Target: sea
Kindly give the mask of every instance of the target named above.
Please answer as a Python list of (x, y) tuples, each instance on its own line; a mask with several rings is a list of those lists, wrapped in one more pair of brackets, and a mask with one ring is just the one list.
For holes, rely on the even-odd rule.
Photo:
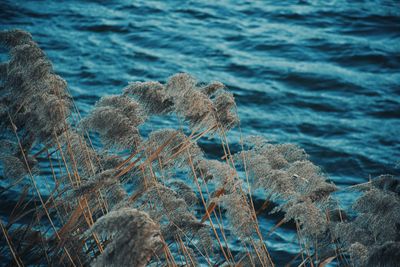
[[(120, 93), (129, 82), (142, 81), (167, 81), (168, 77), (178, 72), (188, 72), (200, 82), (220, 81), (225, 84), (236, 100), (241, 129), (231, 130), (232, 136), (260, 135), (274, 143), (294, 143), (305, 149), (312, 161), (320, 167), (329, 179), (342, 189), (343, 206), (354, 197), (346, 188), (383, 174), (400, 175), (400, 1), (383, 0), (226, 1), (214, 1), (131, 1), (125, 0), (105, 1), (36, 1), (0, 0), (0, 30), (17, 28), (29, 31), (53, 64), (55, 72), (64, 78), (82, 116), (87, 115), (101, 96)], [(299, 251), (293, 230), (280, 228), (266, 241), (273, 258), (278, 258), (278, 264), (286, 262)], [(217, 141), (211, 139), (203, 142), (204, 149), (212, 156), (217, 156), (220, 147)], [(268, 231), (276, 222), (266, 215), (260, 222), (262, 230)], [(166, 118), (161, 125), (174, 125)]]

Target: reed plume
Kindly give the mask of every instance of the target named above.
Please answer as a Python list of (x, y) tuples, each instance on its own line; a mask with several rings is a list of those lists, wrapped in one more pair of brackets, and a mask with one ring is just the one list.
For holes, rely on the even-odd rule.
[(331, 249), (331, 243), (325, 238), (330, 235), (330, 223), (326, 215), (333, 209), (332, 201), (330, 197), (331, 193), (337, 190), (336, 186), (326, 181), (326, 177), (318, 167), (308, 160), (308, 156), (303, 149), (291, 144), (271, 144), (261, 137), (250, 137), (248, 143), (249, 148), (235, 155), (235, 159), (242, 167), (246, 167), (250, 175), (250, 180), (253, 190), (258, 188), (263, 190), (271, 200), (276, 201), (277, 205), (271, 212), (283, 211), (285, 215), (283, 219), (279, 224), (290, 221), (295, 221), (299, 233), (303, 241), (307, 251), (317, 243), (319, 244), (318, 249), (316, 253), (322, 254)]
[(142, 105), (144, 107), (148, 114), (152, 115), (156, 115), (168, 113), (172, 110), (173, 103), (171, 99), (167, 96), (165, 90), (165, 86), (158, 82), (136, 82), (131, 84), (123, 90), (124, 95), (128, 95), (133, 97), (137, 99)]
[(10, 60), (3, 64), (1, 77), (2, 81), (0, 102), (3, 107), (3, 112), (2, 127), (6, 126), (10, 128), (10, 119), (21, 137), (24, 148), (29, 149), (32, 144), (35, 140), (45, 142), (52, 139), (54, 135), (60, 134), (65, 128), (65, 121), (69, 114), (71, 105), (71, 99), (66, 90), (66, 82), (60, 77), (53, 72), (52, 66), (44, 53), (33, 40), (29, 33), (18, 30), (11, 30), (0, 32), (0, 43), (10, 50)]
[(160, 235), (160, 231), (158, 227), (150, 218), (146, 213), (130, 208), (122, 208), (122, 209), (110, 212), (101, 218), (85, 233), (86, 237), (92, 233), (98, 233), (105, 238), (112, 237), (112, 241), (108, 243), (103, 253), (94, 260), (92, 266), (145, 266), (150, 259), (151, 255), (156, 254), (158, 250), (162, 248), (163, 244)]
[(354, 202), (353, 209), (357, 212), (356, 216), (348, 221), (336, 225), (335, 233), (342, 242), (345, 249), (349, 251), (351, 257), (357, 260), (360, 266), (395, 266), (399, 261), (399, 254), (394, 251), (399, 247), (400, 237), (400, 198), (398, 194), (398, 189), (399, 179), (390, 175), (384, 175), (376, 178), (370, 182), (355, 187), (363, 192), (361, 196)]
[(156, 155), (159, 161), (154, 168), (158, 168), (157, 165), (161, 165), (163, 169), (179, 168), (183, 168), (186, 166), (188, 166), (189, 156), (195, 160), (203, 155), (201, 150), (197, 144), (191, 140), (181, 131), (174, 129), (168, 128), (166, 129), (158, 130), (151, 132), (147, 140), (144, 145), (146, 151), (148, 155), (154, 154), (158, 149), (159, 147), (163, 146), (163, 149)]
[(124, 89), (124, 94), (135, 98), (140, 101), (149, 115), (153, 115), (164, 114), (174, 112), (180, 116), (189, 123), (191, 127), (197, 130), (213, 128), (218, 125), (223, 129), (228, 130), (237, 125), (239, 120), (237, 115), (234, 111), (235, 107), (235, 102), (232, 94), (223, 89), (226, 87), (220, 82), (214, 82), (208, 85), (200, 87), (193, 77), (186, 73), (179, 73), (170, 77), (165, 85), (157, 82), (139, 82), (133, 83)]
[(138, 103), (128, 97), (115, 95), (111, 96), (103, 97), (100, 101), (96, 103), (95, 108), (81, 123), (82, 126), (87, 129), (99, 133), (101, 139), (106, 148), (129, 149), (134, 151), (141, 141), (139, 131), (137, 127), (145, 121), (145, 118)]

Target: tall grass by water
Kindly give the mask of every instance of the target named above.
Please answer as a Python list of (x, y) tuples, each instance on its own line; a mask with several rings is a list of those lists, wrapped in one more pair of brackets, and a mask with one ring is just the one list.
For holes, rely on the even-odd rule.
[[(399, 179), (390, 175), (379, 176), (366, 183), (342, 189), (337, 188), (320, 168), (311, 162), (303, 149), (291, 144), (273, 144), (261, 137), (240, 135), (239, 147), (233, 148), (229, 143), (229, 131), (233, 128), (241, 128), (234, 97), (221, 82), (201, 83), (187, 73), (179, 73), (170, 77), (166, 83), (152, 82), (135, 82), (128, 85), (117, 95), (105, 96), (99, 100), (88, 115), (82, 118), (64, 80), (54, 73), (51, 63), (29, 33), (19, 30), (0, 31), (0, 44), (9, 50), (9, 60), (0, 64), (1, 93), (0, 100), (0, 157), (4, 177), (10, 184), (0, 194), (12, 191), (18, 194), (18, 200), (8, 216), (0, 218), (2, 237), (0, 242), (1, 264), (19, 266), (158, 266), (275, 266), (275, 259), (268, 251), (267, 240), (278, 228), (291, 223), (296, 229), (299, 249), (296, 257), (285, 259), (286, 265), (325, 266), (332, 263), (341, 266), (396, 266), (400, 260), (400, 188)], [(158, 128), (156, 124), (153, 131), (145, 136), (140, 133), (142, 125), (152, 123), (153, 116), (173, 116), (177, 123), (171, 128)], [(200, 148), (197, 141), (208, 138), (218, 140), (222, 157), (212, 158)], [(262, 231), (258, 222), (259, 217), (268, 212), (284, 216), (268, 231)], [(356, 190), (359, 196), (348, 210), (342, 210), (338, 193), (344, 190)], [(266, 197), (261, 205), (255, 203), (254, 191), (262, 191)], [(51, 171), (44, 173), (39, 162), (39, 158), (51, 166)], [(94, 147), (92, 139), (99, 139), (102, 145)]]

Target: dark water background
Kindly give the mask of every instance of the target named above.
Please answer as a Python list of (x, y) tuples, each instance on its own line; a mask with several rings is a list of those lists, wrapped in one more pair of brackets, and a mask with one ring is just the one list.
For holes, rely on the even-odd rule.
[[(233, 1), (120, 1), (0, 1), (0, 25), (1, 29), (18, 28), (28, 30), (53, 62), (55, 70), (67, 81), (76, 103), (84, 115), (99, 97), (118, 92), (131, 81), (157, 80), (164, 81), (175, 72), (187, 72), (204, 82), (220, 80), (234, 93), (240, 114), (243, 133), (263, 135), (274, 142), (293, 142), (304, 148), (338, 186), (344, 186), (367, 181), (368, 177), (386, 173), (399, 174), (400, 148), (400, 1), (245, 1), (240, 3)], [(268, 243), (276, 255), (281, 251), (299, 251), (291, 247), (291, 236), (279, 231)], [(262, 228), (269, 228), (266, 220)]]

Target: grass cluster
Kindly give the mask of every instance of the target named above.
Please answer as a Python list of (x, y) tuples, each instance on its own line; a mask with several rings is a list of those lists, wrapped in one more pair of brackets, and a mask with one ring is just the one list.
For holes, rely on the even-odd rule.
[[(0, 44), (9, 51), (9, 60), (0, 64), (0, 158), (4, 179), (10, 184), (0, 192), (4, 196), (12, 191), (17, 200), (7, 214), (0, 218), (1, 237), (0, 242), (1, 265), (21, 266), (276, 266), (265, 242), (277, 228), (287, 223), (295, 225), (300, 249), (296, 257), (286, 260), (288, 266), (324, 266), (332, 262), (340, 266), (396, 266), (400, 261), (400, 185), (398, 179), (388, 175), (378, 177), (367, 183), (343, 189), (332, 184), (320, 168), (312, 163), (303, 149), (291, 144), (272, 144), (259, 137), (241, 137), (239, 151), (234, 153), (228, 141), (229, 131), (235, 127), (240, 130), (240, 124), (233, 95), (219, 82), (201, 84), (188, 74), (181, 73), (171, 76), (165, 84), (157, 82), (138, 82), (128, 85), (121, 94), (102, 97), (87, 116), (82, 118), (68, 91), (66, 82), (54, 73), (50, 62), (29, 33), (19, 30), (0, 31)], [(141, 132), (142, 126), (150, 123), (153, 116), (175, 116), (179, 122), (175, 128), (157, 129), (144, 136)], [(354, 203), (351, 211), (342, 210), (333, 193), (339, 190), (357, 190), (361, 195)], [(284, 213), (283, 218), (267, 232), (260, 230), (258, 219), (268, 211)], [(218, 143), (223, 157), (212, 160), (198, 144), (202, 138), (212, 138)], [(264, 205), (255, 205), (253, 196), (255, 190), (263, 191), (266, 197)], [(99, 139), (102, 145), (94, 146), (92, 139)]]

